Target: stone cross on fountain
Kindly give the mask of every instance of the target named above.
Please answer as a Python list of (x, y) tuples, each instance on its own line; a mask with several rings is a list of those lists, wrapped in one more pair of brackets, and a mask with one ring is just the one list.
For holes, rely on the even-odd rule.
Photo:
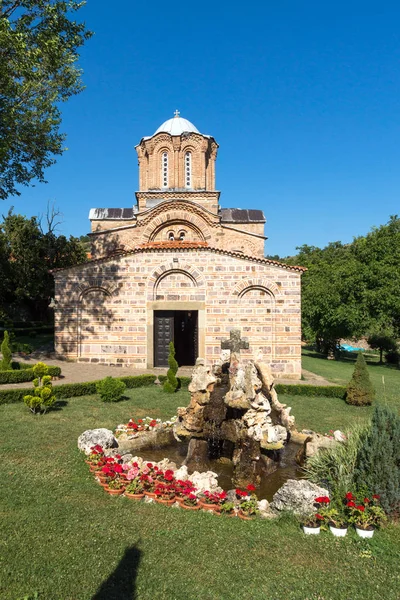
[(239, 354), (241, 349), (249, 349), (249, 342), (241, 339), (241, 331), (233, 328), (230, 332), (230, 339), (221, 341), (221, 349), (227, 349), (231, 350), (231, 353)]

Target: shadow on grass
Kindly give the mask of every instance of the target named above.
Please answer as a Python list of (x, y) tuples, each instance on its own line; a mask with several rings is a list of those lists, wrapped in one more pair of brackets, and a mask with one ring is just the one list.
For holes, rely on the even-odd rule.
[(134, 546), (126, 548), (124, 555), (115, 570), (101, 586), (91, 600), (133, 600), (136, 598), (135, 585), (136, 578), (141, 556), (141, 551)]

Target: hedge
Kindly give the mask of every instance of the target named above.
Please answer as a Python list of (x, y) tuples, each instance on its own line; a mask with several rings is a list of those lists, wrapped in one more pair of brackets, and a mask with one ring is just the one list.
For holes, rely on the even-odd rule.
[[(191, 380), (191, 377), (184, 376), (180, 377), (179, 376), (177, 377), (178, 381), (178, 389), (181, 387), (187, 387), (189, 384)], [(167, 378), (167, 376), (165, 375), (159, 375), (158, 378), (160, 382), (160, 383), (164, 383), (164, 382)]]
[[(335, 397), (344, 399), (346, 394), (346, 387), (338, 386), (318, 386), (303, 384), (282, 384), (276, 383), (274, 387), (279, 394), (298, 395), (313, 397), (317, 396), (328, 397)], [(191, 381), (191, 377), (178, 377), (178, 381), (180, 381), (181, 387), (187, 387)], [(165, 380), (167, 375), (159, 375), (158, 378), (162, 384)]]
[[(53, 388), (57, 399), (63, 399), (88, 395), (92, 395), (97, 393), (96, 386), (97, 381), (92, 382), (74, 383), (57, 385)], [(32, 388), (0, 390), (0, 405), (2, 404), (22, 402), (24, 396), (32, 393)], [(154, 375), (146, 374), (144, 375), (121, 377), (120, 378), (126, 385), (129, 389), (148, 386), (154, 384), (157, 377)]]
[(340, 386), (321, 386), (294, 384), (280, 384), (278, 383), (274, 385), (278, 394), (298, 395), (312, 397), (320, 396), (325, 397), (334, 397), (344, 399), (346, 394), (346, 387)]
[[(0, 371), (0, 384), (7, 384), (27, 382), (32, 381), (35, 377), (32, 366), (28, 368), (23, 368), (19, 370), (14, 370)], [(51, 375), (53, 377), (59, 377), (61, 374), (61, 368), (56, 366), (48, 366), (48, 375)]]

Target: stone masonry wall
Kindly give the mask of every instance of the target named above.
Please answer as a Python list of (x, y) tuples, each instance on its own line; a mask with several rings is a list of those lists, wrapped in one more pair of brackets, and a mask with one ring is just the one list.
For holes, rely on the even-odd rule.
[(239, 327), (250, 344), (250, 350), (242, 352), (246, 358), (255, 358), (261, 353), (277, 377), (298, 379), (301, 375), (300, 272), (291, 267), (287, 268), (246, 258), (241, 258), (206, 248), (189, 250), (148, 250), (76, 267), (55, 273), (56, 287), (56, 351), (65, 356), (83, 361), (130, 366), (142, 368), (152, 364), (152, 345), (151, 338), (153, 310), (199, 310), (199, 356), (204, 356), (209, 363), (219, 359), (221, 352), (220, 340), (228, 338), (230, 329)]

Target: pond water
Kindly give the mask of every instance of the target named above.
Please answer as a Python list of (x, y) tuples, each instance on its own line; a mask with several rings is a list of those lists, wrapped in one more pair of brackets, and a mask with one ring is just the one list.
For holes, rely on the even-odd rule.
[[(277, 490), (289, 479), (300, 479), (303, 475), (303, 470), (299, 467), (295, 461), (295, 455), (300, 448), (299, 444), (290, 442), (280, 451), (280, 462), (276, 471), (263, 479), (259, 488), (255, 492), (260, 500), (266, 498), (269, 502)], [(180, 467), (187, 456), (188, 444), (183, 442), (177, 442), (168, 446), (153, 446), (140, 451), (140, 456), (150, 462), (159, 462), (166, 457)], [(224, 490), (228, 491), (234, 487), (232, 483), (233, 469), (232, 463), (218, 459), (214, 460), (210, 459), (210, 469), (218, 475), (219, 484)]]

